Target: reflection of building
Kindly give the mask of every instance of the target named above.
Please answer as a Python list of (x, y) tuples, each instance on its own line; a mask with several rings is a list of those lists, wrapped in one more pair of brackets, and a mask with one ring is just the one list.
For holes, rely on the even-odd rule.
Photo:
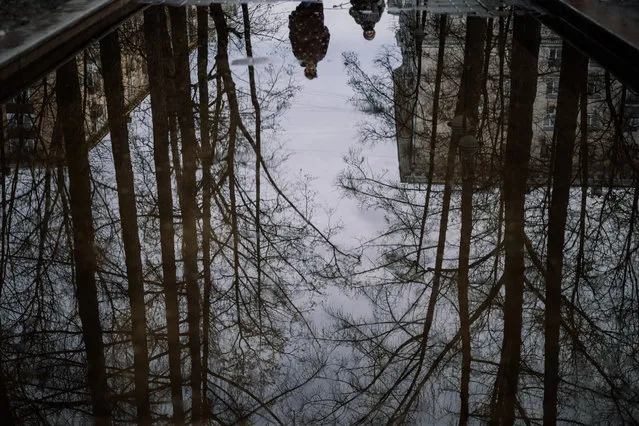
[(426, 158), (422, 159), (420, 154), (425, 153), (422, 147), (419, 132), (416, 127), (418, 124), (415, 115), (415, 111), (417, 103), (417, 98), (414, 85), (410, 85), (405, 83), (415, 81), (414, 75), (412, 78), (406, 75), (410, 71), (406, 69), (407, 67), (402, 66), (393, 71), (396, 134), (400, 172), (403, 182), (414, 183), (422, 183), (426, 182), (427, 170), (423, 168)]
[[(6, 161), (10, 164), (16, 163), (27, 164), (50, 162), (56, 163), (62, 160), (61, 142), (59, 133), (56, 128), (57, 104), (55, 98), (55, 73), (51, 73), (16, 97), (12, 102), (2, 106)], [(85, 127), (87, 143), (92, 147), (109, 133), (106, 112), (106, 103), (103, 82), (100, 70), (98, 45), (96, 43), (76, 58), (82, 96), (82, 102), (85, 113)], [(142, 20), (140, 16), (123, 25), (121, 39), (126, 40), (122, 45), (122, 65), (125, 94), (125, 106), (130, 112), (148, 93), (145, 59), (140, 54), (144, 46), (141, 30)]]
[(444, 14), (452, 16), (473, 16), (486, 17), (505, 16), (510, 13), (505, 6), (510, 3), (500, 0), (388, 0), (388, 13), (395, 14), (416, 10), (428, 12), (430, 14)]
[[(588, 175), (589, 185), (605, 185), (611, 181), (616, 185), (631, 185), (632, 172), (629, 168), (628, 161), (619, 161), (613, 177), (609, 173), (615, 169), (610, 163), (615, 160), (611, 155), (611, 149), (614, 144), (615, 127), (606, 98), (605, 69), (590, 60), (588, 70), (587, 97), (587, 131), (589, 170)], [(533, 138), (531, 151), (531, 168), (541, 183), (545, 182), (551, 160), (559, 81), (559, 73), (561, 65), (562, 41), (542, 26), (542, 39), (540, 49), (538, 66), (541, 77), (538, 81), (533, 120)], [(631, 91), (627, 89), (623, 108), (624, 116), (621, 132), (625, 140), (639, 140), (639, 97)], [(579, 172), (581, 114), (577, 122), (577, 139), (575, 143), (575, 154), (573, 167), (574, 183), (579, 184), (582, 178)], [(622, 86), (611, 78), (609, 94), (613, 106), (618, 110), (622, 101)]]
[[(61, 150), (62, 144), (56, 129), (55, 73), (51, 73), (19, 95), (9, 103), (0, 106), (1, 128), (3, 133), (5, 158), (8, 164), (15, 164), (19, 157), (21, 165), (46, 162), (57, 163), (63, 159)], [(100, 54), (97, 42), (76, 57), (85, 117), (86, 140), (91, 149), (109, 133), (105, 93), (102, 76), (100, 70)], [(146, 61), (144, 55), (144, 38), (142, 30), (143, 19), (142, 15), (137, 15), (119, 27), (122, 56), (121, 61), (124, 91), (125, 111), (129, 115), (149, 94)], [(188, 15), (189, 47), (192, 52), (196, 47), (196, 28), (197, 16), (194, 10), (190, 10)]]
[(35, 150), (35, 140), (36, 136), (35, 125), (35, 110), (33, 105), (30, 101), (31, 93), (30, 89), (27, 90), (15, 98), (12, 102), (2, 105), (0, 108), (2, 123), (2, 130), (5, 142), (4, 153), (7, 159), (14, 157), (22, 148), (28, 152)]
[(0, 106), (0, 116), (2, 127), (3, 152), (6, 164), (13, 164), (18, 163), (22, 165), (35, 161), (42, 162), (46, 158), (50, 158), (51, 145), (55, 134), (55, 102), (54, 97), (55, 87), (50, 78), (45, 78), (41, 83), (29, 87), (9, 102)]
[(396, 34), (396, 38), (402, 54), (402, 64), (393, 71), (394, 97), (394, 108), (400, 173), (404, 181), (414, 183), (424, 182), (426, 178), (426, 170), (422, 168), (424, 161), (420, 158), (421, 148), (421, 136), (423, 132), (423, 123), (416, 119), (416, 113), (419, 109), (417, 104), (419, 97), (418, 89), (416, 85), (417, 64), (415, 60), (416, 45), (415, 40), (415, 14), (401, 12), (399, 16), (399, 28)]
[[(402, 65), (393, 71), (395, 95), (395, 112), (400, 180), (406, 183), (422, 183), (427, 182), (429, 158), (432, 109), (432, 94), (434, 89), (438, 50), (438, 20), (434, 19), (435, 29), (429, 21), (424, 31), (416, 28), (417, 13), (412, 11), (402, 11), (399, 15), (399, 25), (395, 35), (402, 54)], [(443, 80), (441, 89), (439, 117), (441, 121), (438, 125), (438, 141), (436, 145), (436, 158), (435, 179), (443, 178), (443, 172), (440, 168), (445, 162), (445, 154), (447, 147), (439, 140), (448, 138), (451, 129), (444, 123), (453, 117), (448, 116), (454, 107), (450, 102), (450, 97), (456, 94), (457, 89), (450, 76), (459, 76), (460, 70), (456, 63), (454, 51), (457, 47), (447, 43), (444, 68), (448, 78)], [(417, 86), (417, 68), (421, 68), (420, 85)], [(415, 52), (420, 50), (422, 54), (420, 64)]]
[[(611, 117), (606, 97), (605, 70), (592, 61), (589, 66), (587, 119), (588, 161), (588, 185), (629, 185), (633, 171), (627, 159), (638, 155), (628, 155), (628, 148), (635, 152), (633, 143), (624, 144), (623, 152), (616, 151), (617, 162), (614, 155), (615, 126)], [(433, 88), (437, 65), (438, 43), (438, 32), (429, 21), (422, 46), (421, 63), (421, 83), (416, 104), (418, 108), (409, 127), (398, 125), (397, 137), (400, 180), (405, 183), (421, 183), (427, 180), (429, 164), (430, 136), (430, 121), (432, 117)], [(530, 186), (544, 185), (549, 177), (558, 90), (562, 40), (543, 27), (538, 63), (540, 76), (537, 85), (537, 94), (533, 108), (533, 136), (530, 165)], [(486, 179), (486, 185), (494, 182), (500, 171), (500, 144), (506, 141), (499, 138), (507, 131), (509, 92), (509, 53), (507, 49), (504, 68), (503, 97), (499, 83), (500, 57), (494, 54), (490, 57), (485, 95), (481, 99), (479, 108), (480, 120), (478, 139), (483, 145), (478, 158), (477, 171), (478, 179)], [(464, 54), (463, 41), (449, 37), (446, 43), (445, 58), (440, 99), (440, 110), (436, 118), (438, 134), (434, 157), (434, 180), (443, 183), (450, 130), (446, 124), (454, 112)], [(636, 141), (639, 137), (639, 96), (627, 89), (623, 106), (624, 116), (621, 132), (626, 141)], [(397, 71), (409, 64), (416, 64), (414, 42), (410, 37), (400, 37), (399, 34), (411, 32), (407, 19), (402, 20), (403, 11), (399, 18), (398, 43), (402, 51), (403, 64)], [(573, 174), (573, 184), (580, 184), (580, 138), (578, 117)], [(608, 94), (615, 108), (621, 111), (622, 86), (613, 79)], [(395, 93), (396, 120), (406, 122), (406, 98)], [(463, 34), (465, 18), (448, 18), (455, 34)], [(415, 77), (411, 82), (405, 77), (402, 83), (416, 87)], [(394, 72), (394, 78), (401, 77), (406, 73)], [(395, 88), (401, 88), (402, 84), (396, 81)], [(499, 105), (503, 99), (504, 110)]]

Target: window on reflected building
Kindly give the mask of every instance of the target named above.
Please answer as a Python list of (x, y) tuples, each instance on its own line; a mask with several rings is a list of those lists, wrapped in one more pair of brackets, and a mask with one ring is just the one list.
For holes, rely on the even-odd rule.
[(558, 93), (558, 88), (559, 84), (558, 79), (551, 79), (546, 82), (546, 95), (549, 97), (556, 97)]
[(561, 52), (561, 48), (554, 47), (549, 49), (548, 64), (549, 67), (554, 68), (559, 66), (560, 64)]
[(551, 130), (553, 129), (555, 124), (556, 108), (554, 105), (549, 105), (547, 108), (546, 114), (545, 114), (543, 122), (543, 126), (544, 130)]

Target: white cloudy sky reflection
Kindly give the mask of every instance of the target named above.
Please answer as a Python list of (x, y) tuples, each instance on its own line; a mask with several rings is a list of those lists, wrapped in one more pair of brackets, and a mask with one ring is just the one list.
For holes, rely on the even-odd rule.
[[(306, 79), (303, 72), (292, 52), (288, 36), (288, 16), (298, 3), (287, 2), (275, 6), (275, 12), (282, 23), (281, 33), (277, 35), (281, 42), (258, 40), (253, 42), (254, 57), (268, 57), (275, 68), (288, 64), (293, 67), (295, 84), (300, 87), (290, 106), (278, 120), (280, 129), (274, 142), (281, 145), (288, 157), (279, 176), (287, 176), (292, 180), (305, 176), (311, 176), (310, 189), (315, 193), (314, 200), (316, 207), (314, 222), (323, 227), (329, 223), (342, 223), (342, 230), (334, 240), (342, 247), (352, 247), (364, 238), (378, 233), (384, 225), (383, 216), (380, 212), (362, 209), (354, 200), (345, 198), (335, 184), (338, 176), (346, 166), (343, 158), (352, 150), (360, 150), (368, 165), (374, 170), (387, 170), (390, 179), (398, 179), (397, 149), (394, 141), (374, 144), (362, 144), (359, 130), (361, 122), (370, 118), (358, 110), (351, 101), (353, 91), (348, 84), (348, 77), (343, 58), (343, 52), (356, 51), (363, 69), (371, 73), (380, 71), (374, 67), (374, 60), (386, 48), (398, 51), (394, 34), (395, 18), (385, 12), (380, 22), (376, 26), (376, 38), (370, 42), (363, 38), (361, 27), (356, 24), (348, 12), (350, 4), (338, 2), (325, 3), (325, 24), (330, 30), (330, 42), (326, 56), (318, 65), (318, 78), (311, 80)], [(363, 313), (369, 310), (366, 303), (338, 289), (327, 289), (321, 304), (325, 307), (347, 306), (351, 313)], [(315, 321), (324, 323), (323, 309), (318, 309), (313, 316)], [(341, 8), (331, 7), (342, 4)], [(240, 73), (236, 66), (234, 71)]]
[[(318, 65), (318, 78), (311, 80), (306, 79), (290, 48), (287, 25), (283, 25), (281, 38), (285, 54), (271, 57), (274, 62), (279, 60), (295, 66), (295, 83), (301, 88), (294, 98), (290, 107), (279, 120), (281, 131), (278, 138), (291, 159), (285, 164), (290, 176), (311, 175), (314, 179), (311, 186), (317, 193), (316, 203), (326, 210), (335, 209), (346, 229), (338, 239), (343, 243), (353, 242), (352, 238), (365, 233), (370, 233), (370, 227), (379, 222), (380, 217), (369, 211), (365, 212), (358, 209), (356, 204), (344, 199), (335, 185), (336, 176), (346, 167), (343, 158), (350, 150), (364, 148), (363, 154), (372, 167), (388, 169), (391, 176), (398, 177), (397, 152), (395, 143), (378, 144), (372, 147), (368, 144), (363, 148), (359, 136), (359, 123), (369, 118), (355, 107), (351, 101), (354, 92), (348, 85), (348, 77), (342, 56), (344, 52), (353, 51), (358, 54), (363, 68), (369, 72), (375, 72), (373, 61), (381, 52), (384, 46), (397, 49), (393, 28), (395, 18), (385, 13), (376, 27), (376, 38), (370, 42), (363, 38), (361, 29), (348, 13), (349, 2), (340, 9), (331, 8), (341, 2), (325, 3), (325, 23), (331, 34), (327, 55)], [(297, 3), (286, 3), (276, 6), (285, 23)], [(268, 53), (260, 50), (266, 48), (270, 50), (274, 47), (255, 45), (256, 56)], [(327, 219), (318, 217), (322, 222)]]

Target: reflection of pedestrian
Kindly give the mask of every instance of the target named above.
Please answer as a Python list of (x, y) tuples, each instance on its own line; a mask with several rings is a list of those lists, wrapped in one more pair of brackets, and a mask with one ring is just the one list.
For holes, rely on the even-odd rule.
[(325, 57), (330, 39), (330, 34), (328, 29), (324, 24), (323, 3), (302, 2), (297, 7), (289, 16), (289, 35), (294, 55), (300, 62), (301, 66), (305, 67), (304, 75), (309, 79), (313, 79), (317, 77), (317, 64)]
[(374, 26), (381, 19), (385, 6), (384, 0), (351, 0), (352, 7), (350, 8), (349, 13), (354, 19), (356, 23), (362, 27), (363, 31), (363, 35), (366, 40), (372, 40), (375, 36), (375, 31)]

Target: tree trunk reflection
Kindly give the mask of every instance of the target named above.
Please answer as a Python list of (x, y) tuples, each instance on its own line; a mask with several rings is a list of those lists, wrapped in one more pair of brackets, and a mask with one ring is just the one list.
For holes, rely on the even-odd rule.
[(514, 423), (518, 383), (519, 378), (525, 267), (524, 260), (524, 245), (525, 203), (532, 136), (534, 103), (536, 94), (537, 84), (538, 57), (540, 41), (540, 24), (532, 17), (516, 15), (514, 19), (511, 71), (512, 76), (508, 130), (505, 152), (504, 177), (505, 219), (504, 245), (505, 251), (505, 264), (503, 276), (506, 292), (504, 303), (504, 329), (499, 370), (495, 385), (497, 394), (496, 404), (491, 415), (491, 423), (509, 425)]
[(85, 138), (81, 96), (76, 62), (74, 58), (59, 68), (56, 74), (56, 90), (58, 111), (61, 115), (61, 123), (64, 140), (64, 147), (69, 179), (70, 208), (73, 227), (73, 254), (78, 311), (82, 324), (82, 331), (87, 357), (87, 378), (90, 391), (93, 413), (97, 424), (107, 424), (111, 423), (111, 408), (109, 403), (105, 361), (95, 276), (96, 270), (96, 253), (94, 245), (94, 237), (90, 175), (87, 144)]
[(557, 103), (557, 116), (554, 135), (554, 163), (552, 179), (552, 192), (549, 210), (547, 258), (545, 321), (544, 396), (544, 424), (555, 424), (557, 420), (558, 403), (560, 336), (563, 255), (564, 247), (566, 220), (571, 182), (572, 162), (580, 92), (587, 75), (587, 58), (568, 43), (564, 42), (562, 48), (561, 70)]
[(177, 286), (174, 238), (172, 187), (170, 173), (168, 126), (168, 112), (164, 90), (166, 77), (163, 70), (162, 61), (167, 59), (162, 56), (161, 45), (156, 42), (162, 39), (161, 32), (166, 31), (166, 26), (161, 27), (163, 8), (153, 7), (144, 12), (144, 33), (145, 37), (153, 124), (153, 151), (157, 189), (164, 295), (166, 307), (166, 318), (173, 420), (178, 424), (184, 423), (185, 419), (182, 396), (181, 353), (181, 346), (179, 335), (178, 290)]

